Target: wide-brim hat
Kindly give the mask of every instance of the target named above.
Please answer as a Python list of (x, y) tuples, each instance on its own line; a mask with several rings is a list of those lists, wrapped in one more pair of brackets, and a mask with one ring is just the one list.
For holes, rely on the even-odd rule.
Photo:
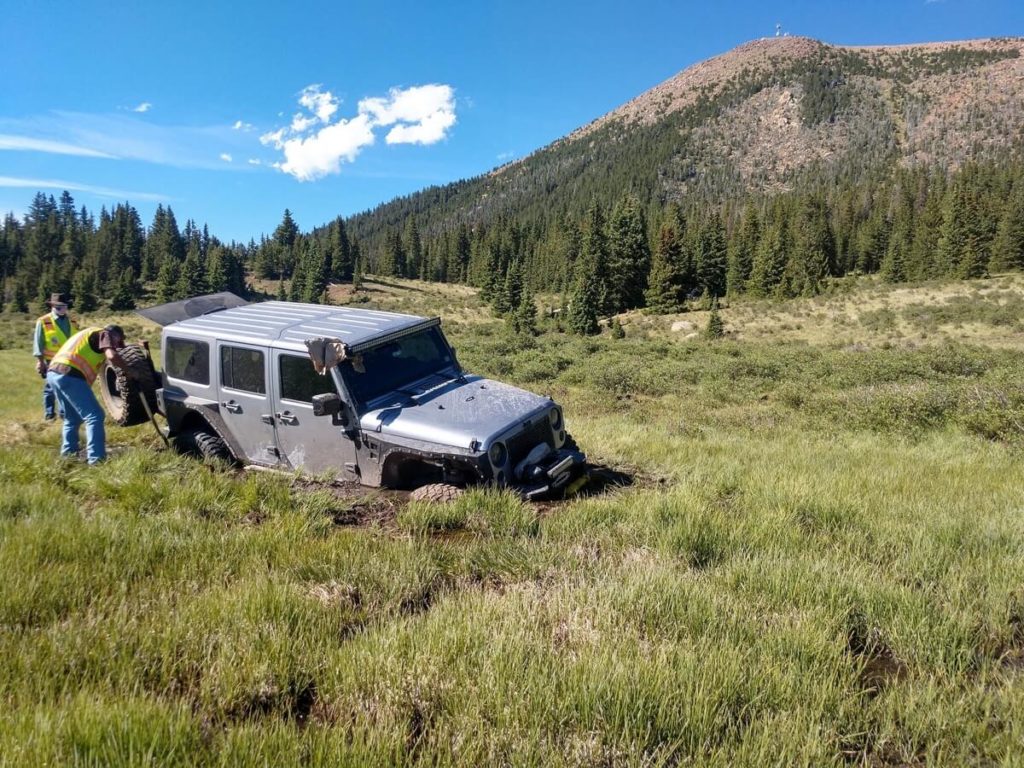
[(52, 293), (50, 299), (46, 303), (50, 306), (57, 304), (64, 304), (66, 305), (70, 304), (68, 298), (65, 294), (57, 293)]

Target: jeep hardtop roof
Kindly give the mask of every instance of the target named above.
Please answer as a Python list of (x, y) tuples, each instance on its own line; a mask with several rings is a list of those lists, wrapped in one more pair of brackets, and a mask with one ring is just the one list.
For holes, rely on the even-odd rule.
[(176, 336), (201, 337), (306, 352), (305, 340), (315, 338), (339, 339), (355, 351), (419, 329), (440, 325), (440, 319), (366, 309), (279, 301), (269, 301), (224, 309), (174, 322), (165, 326), (165, 335)]

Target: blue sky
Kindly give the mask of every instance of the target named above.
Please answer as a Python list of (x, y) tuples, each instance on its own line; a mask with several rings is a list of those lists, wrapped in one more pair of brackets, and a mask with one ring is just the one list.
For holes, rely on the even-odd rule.
[(94, 212), (127, 199), (149, 225), (158, 202), (172, 207), (181, 226), (190, 217), (224, 240), (247, 240), (272, 231), (288, 207), (303, 231), (429, 186), (475, 176), (546, 145), (693, 64), (753, 38), (772, 35), (778, 22), (785, 31), (840, 44), (881, 44), (1024, 35), (1023, 0), (896, 0), (699, 2), (650, 0), (407, 2), (125, 2), (0, 0), (3, 32), (0, 59), (0, 212), (22, 215), (38, 189), (57, 196), (64, 188)]

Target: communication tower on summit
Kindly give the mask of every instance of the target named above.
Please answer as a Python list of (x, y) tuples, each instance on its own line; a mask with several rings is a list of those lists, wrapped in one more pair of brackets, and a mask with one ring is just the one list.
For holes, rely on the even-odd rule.
[(782, 28), (782, 27), (781, 23), (777, 23), (775, 26), (775, 37), (777, 38), (781, 36)]

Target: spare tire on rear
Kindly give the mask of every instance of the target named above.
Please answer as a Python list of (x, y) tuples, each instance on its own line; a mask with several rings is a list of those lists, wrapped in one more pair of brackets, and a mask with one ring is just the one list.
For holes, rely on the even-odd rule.
[(146, 402), (153, 413), (157, 412), (156, 390), (159, 385), (159, 380), (148, 354), (142, 347), (135, 345), (128, 345), (118, 350), (127, 367), (123, 370), (111, 365), (109, 361), (104, 361), (98, 374), (100, 398), (110, 418), (121, 426), (133, 426), (150, 420), (141, 399), (145, 396)]

